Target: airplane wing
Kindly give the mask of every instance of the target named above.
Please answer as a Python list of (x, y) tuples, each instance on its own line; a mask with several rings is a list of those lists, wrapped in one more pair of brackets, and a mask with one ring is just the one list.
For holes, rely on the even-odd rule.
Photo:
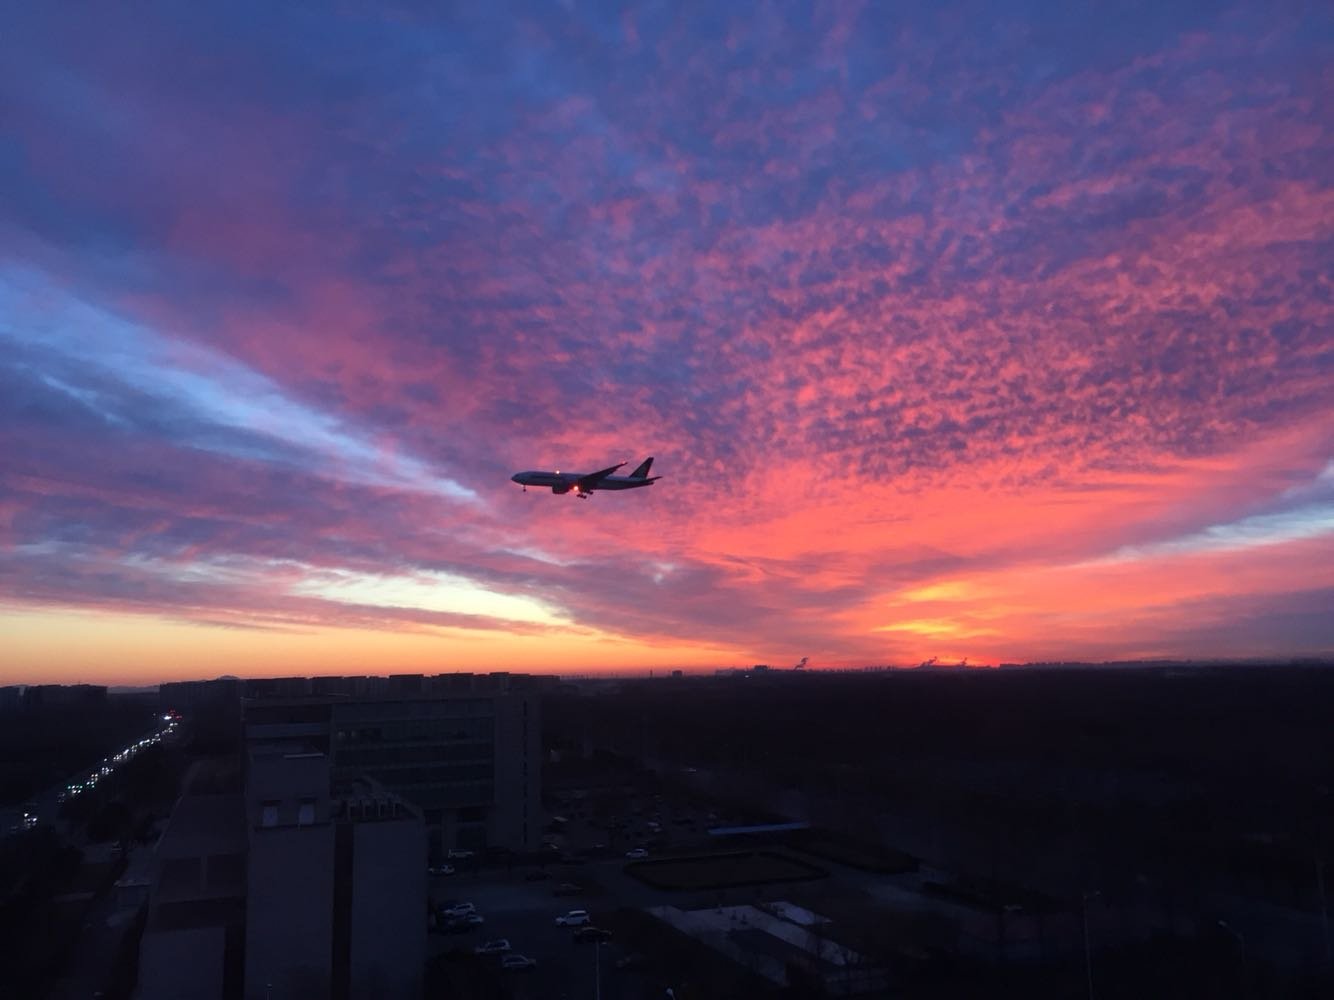
[(587, 492), (596, 488), (603, 478), (614, 472), (626, 463), (622, 462), (597, 472), (580, 477), (577, 483), (577, 488), (582, 492)]

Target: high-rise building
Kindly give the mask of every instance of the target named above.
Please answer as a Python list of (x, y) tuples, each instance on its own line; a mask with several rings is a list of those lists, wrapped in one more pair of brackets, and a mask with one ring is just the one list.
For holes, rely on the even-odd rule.
[(500, 674), (481, 675), (459, 674), (430, 677), (403, 675), (385, 678), (319, 678), (299, 684), (297, 679), (246, 682), (243, 706), (246, 741), (251, 745), (297, 740), (330, 758), (335, 794), (350, 787), (359, 776), (367, 775), (421, 810), (436, 855), (449, 848), (501, 847), (521, 851), (534, 849), (540, 841), (540, 698), (542, 679), (522, 675)]

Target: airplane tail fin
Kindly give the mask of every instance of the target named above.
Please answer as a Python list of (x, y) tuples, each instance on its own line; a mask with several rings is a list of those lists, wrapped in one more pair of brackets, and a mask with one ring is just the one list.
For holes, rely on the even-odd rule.
[(630, 478), (637, 479), (644, 479), (648, 477), (649, 471), (653, 461), (653, 457), (649, 457), (632, 472)]

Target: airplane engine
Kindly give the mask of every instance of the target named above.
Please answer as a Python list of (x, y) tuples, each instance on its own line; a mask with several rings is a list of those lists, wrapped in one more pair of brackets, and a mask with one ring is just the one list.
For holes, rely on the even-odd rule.
[(551, 487), (553, 494), (564, 494), (569, 492), (572, 487), (568, 483), (563, 485), (553, 486)]

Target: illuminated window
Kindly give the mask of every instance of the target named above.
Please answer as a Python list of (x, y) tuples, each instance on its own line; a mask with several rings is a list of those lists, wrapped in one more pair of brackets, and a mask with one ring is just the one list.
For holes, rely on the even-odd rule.
[(266, 827), (275, 827), (278, 823), (278, 815), (279, 803), (276, 801), (267, 801), (262, 803), (261, 816), (261, 826)]

